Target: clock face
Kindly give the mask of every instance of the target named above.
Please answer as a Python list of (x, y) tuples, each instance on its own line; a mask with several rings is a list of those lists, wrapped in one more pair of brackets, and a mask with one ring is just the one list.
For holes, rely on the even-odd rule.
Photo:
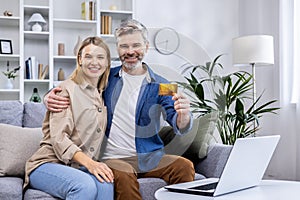
[(173, 29), (171, 28), (163, 28), (158, 30), (154, 37), (154, 45), (156, 50), (160, 53), (165, 55), (169, 55), (173, 53), (178, 49), (180, 42), (179, 34)]

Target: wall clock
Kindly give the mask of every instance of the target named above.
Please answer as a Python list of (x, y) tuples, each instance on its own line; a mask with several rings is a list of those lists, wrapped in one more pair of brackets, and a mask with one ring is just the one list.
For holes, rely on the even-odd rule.
[(167, 55), (174, 54), (172, 53), (176, 52), (179, 47), (180, 43), (180, 39), (179, 35), (174, 29), (167, 27), (163, 28), (162, 28), (157, 31), (154, 37), (154, 46), (157, 51), (162, 54)]

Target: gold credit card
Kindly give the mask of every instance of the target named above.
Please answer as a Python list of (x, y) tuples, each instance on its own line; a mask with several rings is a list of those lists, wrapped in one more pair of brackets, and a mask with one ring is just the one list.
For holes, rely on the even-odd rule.
[(160, 83), (159, 86), (159, 95), (170, 96), (171, 96), (175, 93), (177, 93), (177, 88), (178, 88), (177, 84), (173, 83), (169, 84), (164, 83)]

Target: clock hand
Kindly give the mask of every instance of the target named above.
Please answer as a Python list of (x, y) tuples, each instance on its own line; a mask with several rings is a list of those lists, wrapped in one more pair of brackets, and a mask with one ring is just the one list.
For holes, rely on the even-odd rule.
[(163, 41), (157, 42), (157, 44), (164, 44), (165, 42), (165, 50), (169, 49), (168, 48), (168, 44), (169, 40), (167, 40)]
[(161, 44), (166, 43), (169, 41), (167, 40), (163, 41), (157, 42), (157, 44)]

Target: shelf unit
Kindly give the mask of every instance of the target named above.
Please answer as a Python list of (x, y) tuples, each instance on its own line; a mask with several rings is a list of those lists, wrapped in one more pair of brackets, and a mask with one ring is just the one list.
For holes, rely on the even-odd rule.
[[(52, 45), (51, 35), (53, 31), (52, 26), (52, 0), (20, 0), (21, 3), (20, 7), (22, 20), (21, 21), (21, 27), (22, 33), (21, 44), (23, 44), (22, 61), (21, 65), (22, 66), (22, 74), (25, 74), (25, 61), (31, 57), (35, 57), (36, 62), (44, 66), (49, 65), (49, 76), (47, 79), (41, 80), (34, 76), (33, 79), (25, 79), (24, 75), (20, 77), (21, 85), (20, 83), (20, 88), (22, 92), (20, 94), (20, 100), (25, 102), (29, 100), (33, 92), (33, 88), (37, 88), (41, 96), (46, 92), (52, 87), (51, 82), (52, 76), (51, 59), (52, 55), (50, 50), (53, 48)], [(40, 13), (46, 21), (46, 25), (43, 26), (42, 32), (36, 32), (31, 30), (31, 26), (27, 23), (29, 19), (34, 13)], [(32, 68), (37, 73), (37, 65)]]
[[(9, 0), (11, 1), (0, 0), (0, 4), (5, 6), (6, 9), (1, 10), (0, 19), (0, 39), (5, 40), (11, 40), (12, 44), (13, 54), (0, 54), (0, 71), (3, 72), (7, 70), (7, 61), (9, 61), (10, 69), (19, 66), (21, 62), (20, 51), (20, 24), (21, 18), (20, 20), (19, 0)], [(16, 77), (13, 81), (14, 89), (5, 89), (4, 86), (7, 79), (2, 72), (0, 74), (0, 100), (20, 99), (20, 77)], [(2, 15), (5, 10), (13, 12), (13, 16), (10, 17)], [(4, 6), (0, 6), (3, 8)]]
[[(61, 0), (57, 1), (49, 0), (0, 0), (3, 10), (0, 10), (0, 39), (12, 40), (12, 44), (13, 54), (0, 54), (0, 70), (5, 72), (7, 60), (9, 61), (11, 68), (17, 66), (21, 66), (18, 76), (14, 81), (14, 89), (4, 89), (6, 78), (1, 72), (0, 77), (0, 100), (19, 100), (23, 102), (28, 102), (34, 87), (37, 87), (40, 95), (43, 96), (49, 89), (58, 84), (57, 75), (60, 68), (64, 70), (66, 79), (76, 67), (76, 57), (74, 53), (74, 48), (78, 41), (90, 36), (96, 35), (102, 37), (108, 44), (111, 50), (112, 57), (117, 57), (117, 52), (115, 48), (115, 42), (113, 34), (101, 34), (101, 16), (108, 15), (112, 18), (111, 25), (112, 33), (115, 28), (123, 19), (134, 18), (134, 0), (94, 0), (95, 6), (95, 20), (85, 20), (81, 19), (81, 4), (85, 0)], [(40, 80), (38, 79), (25, 79), (25, 61), (33, 55), (43, 67), (49, 64), (49, 75), (47, 79)], [(46, 22), (42, 32), (37, 32), (31, 31), (31, 27), (27, 23), (32, 14), (37, 12), (41, 13)], [(58, 55), (58, 44), (63, 42), (65, 51), (65, 55)], [(4, 10), (8, 10), (13, 12), (13, 16), (9, 17), (3, 15)]]

